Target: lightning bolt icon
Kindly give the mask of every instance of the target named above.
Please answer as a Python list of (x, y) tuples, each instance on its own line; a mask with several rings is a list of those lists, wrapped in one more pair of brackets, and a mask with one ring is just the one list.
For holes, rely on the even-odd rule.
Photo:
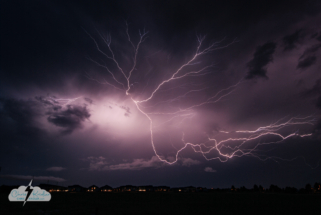
[(27, 201), (33, 190), (32, 188), (31, 190), (31, 186), (33, 179), (32, 179), (27, 187), (25, 191), (27, 192), (27, 193), (23, 206), (24, 206)]

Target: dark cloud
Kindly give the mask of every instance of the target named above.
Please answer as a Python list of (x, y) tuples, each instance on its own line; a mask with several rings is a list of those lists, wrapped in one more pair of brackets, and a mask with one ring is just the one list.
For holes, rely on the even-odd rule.
[(315, 53), (321, 48), (321, 44), (317, 44), (312, 46), (311, 47), (306, 49), (304, 53), (300, 56), (299, 61), (297, 67), (297, 68), (302, 69), (303, 69), (307, 68), (316, 63), (317, 58), (316, 57)]
[(120, 108), (125, 110), (126, 111), (124, 115), (127, 117), (129, 117), (131, 113), (130, 110), (130, 108), (128, 107), (123, 106), (119, 106)]
[(249, 69), (248, 73), (246, 77), (247, 79), (251, 79), (257, 77), (262, 77), (267, 78), (266, 73), (267, 73), (267, 69), (265, 67), (267, 64), (273, 61), (273, 53), (275, 52), (276, 46), (277, 44), (273, 42), (268, 42), (261, 46), (258, 46), (255, 53), (254, 54), (253, 58), (247, 65)]
[(71, 105), (67, 105), (67, 109), (55, 112), (50, 112), (47, 114), (51, 115), (47, 118), (49, 122), (59, 127), (65, 128), (62, 131), (63, 134), (68, 134), (72, 133), (75, 129), (80, 128), (82, 128), (82, 122), (89, 118), (90, 116), (89, 112), (86, 106), (82, 107), (83, 106)]
[(9, 134), (9, 133), (16, 132), (20, 135), (30, 137), (37, 138), (43, 135), (44, 131), (38, 127), (36, 120), (42, 115), (41, 109), (36, 101), (30, 100), (19, 100), (11, 98), (7, 99), (0, 99), (0, 124), (3, 129), (3, 132), (8, 129), (8, 133), (5, 133), (4, 136)]
[(314, 33), (311, 35), (311, 38), (316, 38), (318, 36), (318, 32)]
[(62, 132), (64, 134), (68, 134), (72, 133), (75, 129), (83, 127), (82, 126), (83, 121), (89, 118), (90, 116), (89, 112), (86, 106), (72, 105), (68, 105), (65, 107), (58, 105), (58, 102), (48, 97), (36, 96), (34, 100), (31, 99), (27, 100), (18, 100), (13, 98), (7, 99), (0, 99), (0, 123), (4, 125), (11, 125), (10, 129), (15, 131), (22, 135), (26, 135), (30, 137), (36, 138), (46, 133), (40, 126), (37, 121), (39, 119), (44, 116), (48, 115), (47, 121), (59, 127), (65, 128)]
[[(72, 105), (63, 106), (58, 102), (54, 96), (49, 97), (37, 96), (36, 95), (35, 99), (45, 106), (46, 110), (47, 110), (46, 115), (49, 115), (47, 119), (51, 123), (59, 127), (66, 128), (61, 132), (64, 134), (68, 134), (72, 133), (74, 129), (80, 128), (82, 127), (82, 123), (84, 120), (89, 118), (90, 116), (89, 112), (86, 106)], [(84, 98), (86, 102), (92, 104), (93, 100), (88, 98)]]
[(284, 47), (284, 51), (289, 51), (297, 47), (295, 46), (299, 43), (300, 39), (302, 39), (303, 35), (302, 37), (302, 29), (297, 30), (295, 33), (294, 33), (290, 35), (285, 36), (283, 39)]
[(90, 104), (94, 103), (93, 102), (93, 100), (89, 98), (84, 98), (84, 100)]
[(55, 97), (50, 97), (36, 96), (35, 99), (39, 102), (45, 106), (45, 108), (48, 108), (55, 111), (59, 110), (63, 107), (62, 106), (58, 104), (60, 103), (55, 100)]
[(90, 114), (86, 106), (68, 105), (67, 104), (67, 109), (62, 110), (54, 112), (48, 112), (49, 116), (48, 118), (47, 118), (49, 122), (59, 127), (65, 128), (62, 130), (62, 134), (68, 134), (72, 133), (75, 129), (80, 128), (82, 128), (82, 122), (89, 118)]
[(29, 124), (33, 121), (36, 116), (39, 116), (38, 105), (35, 101), (31, 100), (23, 101), (25, 100), (18, 100), (11, 98), (9, 99), (0, 99), (1, 106), (1, 114), (9, 117), (16, 122), (20, 124)]
[(314, 33), (311, 37), (312, 38), (314, 38), (320, 42), (321, 42), (321, 32), (317, 33), (319, 32)]
[(35, 99), (40, 102), (44, 104), (45, 105), (54, 105), (53, 102), (54, 101), (51, 101), (46, 98), (42, 96), (35, 96)]
[(297, 68), (302, 69), (307, 68), (314, 64), (315, 64), (316, 60), (316, 56), (308, 56), (302, 60), (298, 62)]
[(303, 55), (301, 55), (299, 59), (301, 59), (305, 57), (306, 56), (314, 54), (319, 50), (320, 47), (321, 49), (321, 44), (316, 44), (308, 48), (304, 51)]

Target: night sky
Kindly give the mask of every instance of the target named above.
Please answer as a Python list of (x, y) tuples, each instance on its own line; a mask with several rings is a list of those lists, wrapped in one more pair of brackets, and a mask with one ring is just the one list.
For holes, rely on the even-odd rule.
[(302, 187), (306, 184), (320, 181), (321, 175), (321, 26), (321, 1), (142, 1), (17, 1), (1, 0), (0, 9), (1, 54), (0, 81), (0, 184), (26, 184), (33, 176), (35, 183), (50, 183), (62, 185), (109, 185), (113, 187), (129, 184), (136, 185), (199, 186), (219, 188), (244, 186), (250, 188), (255, 184)]

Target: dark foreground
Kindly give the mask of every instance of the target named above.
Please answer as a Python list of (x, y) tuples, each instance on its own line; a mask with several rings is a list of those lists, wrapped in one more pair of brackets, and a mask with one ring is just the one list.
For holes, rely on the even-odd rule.
[(107, 215), (120, 214), (170, 214), (181, 215), (191, 214), (195, 215), (200, 214), (275, 214), (321, 214), (321, 195), (317, 194), (290, 194), (228, 193), (52, 193), (52, 198), (50, 202), (27, 202), (23, 208), (23, 202), (8, 202), (8, 195), (4, 193), (0, 193), (0, 214), (8, 215), (13, 214), (100, 214)]

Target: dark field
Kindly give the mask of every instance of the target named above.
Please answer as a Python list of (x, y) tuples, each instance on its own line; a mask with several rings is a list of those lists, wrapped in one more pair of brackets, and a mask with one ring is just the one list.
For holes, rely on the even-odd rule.
[(172, 214), (181, 215), (188, 214), (241, 214), (304, 214), (321, 214), (321, 195), (317, 194), (287, 194), (231, 193), (52, 193), (52, 198), (50, 202), (27, 202), (23, 208), (23, 202), (8, 202), (8, 194), (0, 193), (0, 215), (19, 214), (105, 214)]

